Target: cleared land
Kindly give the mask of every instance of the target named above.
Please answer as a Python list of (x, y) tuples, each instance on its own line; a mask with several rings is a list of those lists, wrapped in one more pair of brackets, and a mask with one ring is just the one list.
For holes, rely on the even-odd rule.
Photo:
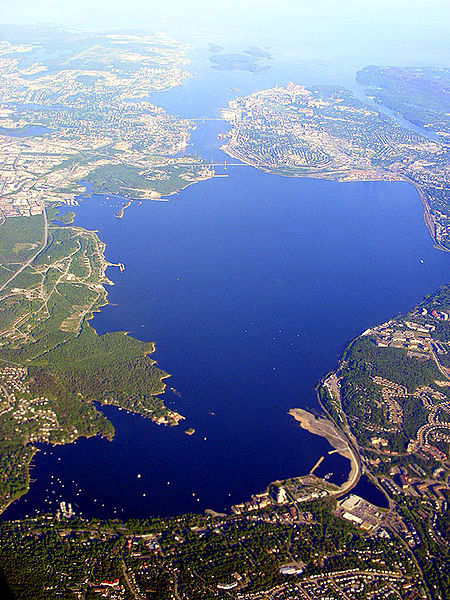
[(325, 438), (338, 453), (350, 461), (350, 472), (347, 480), (340, 488), (338, 492), (331, 492), (331, 495), (340, 495), (346, 493), (356, 485), (361, 475), (360, 462), (357, 452), (352, 448), (343, 431), (339, 429), (327, 418), (316, 416), (303, 409), (292, 409), (287, 413), (299, 422), (301, 427), (311, 433)]

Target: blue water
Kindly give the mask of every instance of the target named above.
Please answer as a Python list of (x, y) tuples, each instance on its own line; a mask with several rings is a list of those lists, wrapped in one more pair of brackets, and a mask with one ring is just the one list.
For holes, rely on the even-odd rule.
[(28, 125), (24, 130), (20, 129), (20, 130), (9, 129), (0, 127), (0, 135), (7, 135), (13, 137), (42, 136), (52, 131), (51, 129), (41, 125)]
[[(76, 445), (59, 448), (37, 458), (33, 476), (38, 478), (27, 495), (4, 514), (11, 518), (50, 507), (60, 498), (73, 502), (82, 514), (102, 516), (140, 516), (208, 509), (228, 509), (231, 503), (248, 499), (251, 493), (263, 490), (271, 480), (307, 473), (319, 457), (330, 449), (326, 441), (302, 431), (286, 413), (293, 406), (316, 408), (314, 386), (326, 372), (334, 367), (345, 344), (365, 328), (406, 310), (447, 279), (450, 256), (434, 249), (423, 224), (421, 207), (415, 188), (405, 183), (340, 183), (305, 179), (281, 178), (245, 166), (228, 168), (229, 177), (213, 179), (186, 189), (168, 202), (133, 204), (121, 220), (114, 217), (114, 202), (98, 197), (85, 201), (78, 209), (76, 224), (99, 229), (100, 238), (106, 242), (108, 260), (125, 262), (124, 274), (111, 267), (107, 275), (116, 283), (109, 291), (109, 304), (91, 322), (99, 333), (122, 329), (141, 339), (156, 341), (158, 365), (174, 374), (167, 383), (182, 394), (181, 398), (167, 390), (164, 400), (187, 417), (178, 428), (160, 428), (147, 421), (112, 408), (104, 410), (117, 428), (113, 443), (98, 439), (78, 441)], [(333, 473), (333, 480), (339, 482), (348, 474), (348, 462), (337, 455), (327, 456), (317, 474)], [(190, 425), (197, 430), (191, 438), (182, 432)]]
[[(352, 67), (333, 64), (321, 61), (275, 60), (271, 62), (271, 68), (266, 72), (252, 73), (241, 71), (218, 71), (212, 68), (209, 57), (204, 47), (194, 49), (188, 54), (192, 63), (188, 68), (193, 76), (185, 80), (182, 85), (163, 92), (152, 93), (147, 99), (155, 104), (163, 107), (167, 112), (186, 118), (197, 118), (205, 116), (214, 117), (220, 117), (220, 110), (228, 105), (229, 101), (237, 97), (249, 95), (259, 90), (267, 89), (278, 85), (282, 86), (291, 81), (307, 86), (328, 85), (348, 85), (353, 84), (356, 70)], [(196, 146), (197, 151), (202, 151), (202, 146)]]
[(373, 485), (368, 478), (367, 475), (362, 475), (358, 483), (352, 491), (351, 493), (362, 497), (367, 499), (374, 504), (382, 508), (389, 508), (389, 503), (388, 499), (384, 493)]
[[(55, 508), (59, 500), (71, 501), (78, 512), (88, 516), (146, 517), (150, 514), (171, 514), (208, 508), (223, 510), (265, 488), (269, 481), (307, 473), (320, 456), (327, 455), (316, 473), (340, 483), (348, 474), (348, 461), (338, 455), (328, 456), (329, 443), (302, 430), (286, 413), (291, 407), (316, 408), (315, 386), (325, 373), (335, 368), (340, 354), (350, 339), (369, 327), (407, 310), (448, 279), (450, 256), (434, 249), (423, 222), (421, 205), (416, 190), (407, 183), (342, 183), (274, 176), (243, 165), (217, 170), (227, 176), (192, 185), (166, 202), (134, 203), (119, 220), (113, 214), (124, 201), (96, 196), (78, 206), (75, 224), (97, 230), (106, 247), (106, 259), (126, 264), (124, 274), (111, 267), (106, 274), (116, 284), (109, 289), (109, 304), (90, 322), (99, 333), (124, 329), (139, 339), (156, 341), (155, 359), (172, 377), (166, 381), (182, 395), (166, 391), (164, 402), (187, 417), (178, 428), (161, 428), (144, 419), (113, 408), (102, 409), (116, 427), (115, 441), (79, 440), (75, 445), (43, 450), (34, 461), (31, 491), (6, 511), (6, 519)], [(183, 117), (217, 117), (228, 98), (273, 84), (277, 74), (220, 73), (219, 79), (206, 68), (201, 77), (168, 92), (152, 95), (152, 101)], [(227, 157), (220, 151), (216, 133), (228, 129), (222, 121), (199, 121), (188, 150), (221, 162)], [(381, 501), (367, 481), (358, 488), (362, 496)], [(289, 68), (279, 76), (305, 82)], [(183, 433), (188, 426), (197, 430), (190, 438)]]

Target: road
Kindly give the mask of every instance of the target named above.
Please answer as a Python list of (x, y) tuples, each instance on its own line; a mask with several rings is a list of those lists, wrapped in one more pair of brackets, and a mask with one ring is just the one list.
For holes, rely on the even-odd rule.
[(332, 493), (331, 495), (339, 497), (347, 493), (356, 486), (361, 476), (362, 471), (360, 454), (357, 442), (351, 431), (342, 407), (340, 391), (338, 383), (338, 379), (335, 372), (324, 381), (324, 385), (329, 385), (340, 408), (339, 412), (343, 415), (344, 427), (340, 427), (332, 418), (330, 414), (323, 405), (321, 401), (319, 392), (317, 390), (317, 398), (319, 405), (327, 416), (346, 439), (350, 456), (349, 458), (351, 466), (349, 476), (346, 482), (342, 485), (338, 491)]
[(4, 284), (0, 286), (0, 293), (6, 287), (25, 269), (32, 264), (32, 263), (40, 253), (44, 250), (47, 245), (48, 239), (48, 222), (46, 212), (43, 206), (44, 224), (44, 228), (43, 243), (41, 248), (20, 267)]
[(350, 460), (351, 468), (348, 479), (345, 483), (341, 485), (339, 490), (335, 492), (331, 492), (331, 495), (338, 497), (344, 495), (354, 488), (358, 483), (361, 476), (361, 461), (359, 453), (357, 449), (349, 442), (348, 446), (351, 456)]
[(135, 586), (131, 581), (129, 577), (124, 559), (122, 557), (122, 568), (124, 577), (126, 581), (128, 587), (132, 595), (134, 596), (135, 600), (145, 600), (145, 597), (139, 593)]
[(433, 344), (432, 351), (432, 355), (437, 366), (439, 370), (446, 379), (450, 379), (450, 376), (447, 370), (441, 364), (437, 355), (437, 352)]

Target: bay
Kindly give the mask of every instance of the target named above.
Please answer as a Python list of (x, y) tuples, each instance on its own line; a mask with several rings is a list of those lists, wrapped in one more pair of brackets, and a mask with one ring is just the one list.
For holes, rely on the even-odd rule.
[[(109, 304), (91, 321), (98, 333), (124, 329), (140, 339), (156, 341), (155, 357), (161, 367), (174, 375), (166, 382), (182, 396), (166, 391), (165, 402), (186, 416), (186, 421), (176, 428), (160, 428), (146, 420), (113, 408), (103, 409), (117, 429), (113, 443), (101, 439), (79, 440), (75, 445), (57, 448), (37, 456), (30, 493), (7, 510), (4, 517), (13, 518), (55, 507), (60, 498), (71, 502), (82, 515), (134, 517), (209, 509), (224, 510), (262, 490), (272, 480), (307, 473), (321, 455), (327, 455), (317, 474), (333, 473), (333, 481), (341, 482), (348, 472), (348, 461), (336, 455), (328, 456), (329, 443), (300, 429), (286, 413), (291, 407), (317, 408), (314, 389), (322, 375), (334, 367), (347, 342), (366, 328), (407, 310), (447, 279), (450, 256), (434, 249), (423, 223), (421, 206), (415, 189), (407, 183), (342, 183), (274, 176), (246, 166), (228, 167), (228, 175), (189, 187), (166, 202), (134, 203), (120, 220), (113, 216), (119, 200), (97, 197), (84, 201), (77, 210), (76, 224), (99, 231), (109, 261), (125, 263), (125, 273), (110, 267), (107, 275), (116, 283), (109, 291)], [(184, 435), (185, 426), (196, 428), (193, 437)]]
[[(233, 503), (244, 501), (274, 480), (307, 473), (321, 456), (326, 456), (316, 473), (339, 483), (348, 475), (348, 461), (333, 453), (327, 441), (303, 431), (286, 412), (293, 407), (317, 409), (315, 387), (324, 374), (335, 368), (345, 344), (368, 327), (406, 311), (448, 279), (449, 255), (434, 249), (423, 222), (421, 204), (416, 190), (408, 183), (342, 183), (275, 176), (244, 165), (216, 167), (220, 177), (191, 186), (164, 202), (133, 203), (119, 220), (113, 215), (125, 200), (96, 195), (77, 206), (75, 224), (95, 230), (106, 244), (106, 259), (126, 264), (124, 274), (111, 267), (106, 274), (116, 284), (109, 289), (109, 305), (96, 314), (91, 323), (99, 333), (123, 329), (139, 339), (156, 342), (155, 358), (161, 368), (171, 373), (164, 401), (187, 417), (178, 428), (160, 428), (147, 420), (107, 406), (101, 409), (115, 425), (116, 435), (112, 443), (96, 438), (57, 448), (43, 447), (33, 462), (31, 491), (3, 514), (8, 519), (56, 509), (60, 500), (72, 503), (78, 515), (127, 518), (174, 514), (205, 509), (228, 510)], [(216, 72), (209, 68), (207, 54), (194, 55), (193, 70), (200, 73), (180, 87), (149, 96), (151, 101), (182, 117), (199, 119), (187, 150), (218, 163), (233, 162), (220, 150), (217, 135), (227, 130), (219, 111), (231, 98), (292, 80), (306, 85), (347, 82), (348, 67), (331, 74), (326, 64), (277, 64), (267, 73)], [(374, 502), (383, 502), (369, 482), (363, 479), (357, 491)], [(187, 427), (196, 428), (193, 436), (184, 435)]]

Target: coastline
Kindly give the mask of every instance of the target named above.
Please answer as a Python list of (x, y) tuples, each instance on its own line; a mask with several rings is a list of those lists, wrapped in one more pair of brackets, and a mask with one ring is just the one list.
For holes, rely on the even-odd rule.
[(361, 476), (361, 463), (359, 455), (344, 432), (336, 426), (332, 420), (326, 417), (322, 417), (316, 416), (306, 410), (298, 408), (288, 410), (288, 414), (294, 418), (299, 423), (301, 428), (312, 434), (325, 438), (334, 449), (327, 454), (336, 452), (350, 461), (350, 471), (347, 479), (340, 487), (337, 491), (330, 492), (330, 495), (337, 496), (344, 495), (356, 486)]
[[(38, 453), (42, 451), (41, 449), (34, 445), (29, 446), (24, 446), (30, 449), (31, 453), (28, 463), (24, 465), (25, 475), (25, 485), (24, 489), (17, 492), (15, 496), (10, 498), (7, 502), (0, 504), (0, 521), (3, 517), (2, 516), (5, 511), (15, 502), (28, 493), (30, 489), (30, 484), (31, 480), (30, 475), (30, 470), (32, 466), (32, 461)], [(114, 426), (110, 423), (113, 428), (112, 435), (104, 432), (85, 435), (83, 434), (78, 435), (68, 442), (45, 442), (48, 446), (53, 448), (55, 447), (62, 446), (74, 443), (79, 439), (90, 439), (96, 437), (102, 437), (108, 441), (112, 441), (114, 437)]]
[[(82, 284), (95, 291), (96, 297), (91, 301), (78, 325), (64, 342), (42, 352), (37, 358), (53, 354), (58, 347), (64, 348), (89, 335), (101, 345), (100, 339), (107, 339), (110, 346), (109, 354), (113, 351), (120, 363), (121, 358), (120, 349), (122, 336), (127, 336), (127, 332), (115, 332), (108, 334), (106, 338), (99, 336), (89, 323), (95, 313), (108, 304), (106, 285), (114, 285), (106, 276), (106, 268), (114, 265), (105, 258), (106, 245), (98, 236), (98, 232), (70, 224), (62, 227), (56, 224), (50, 224), (48, 230), (62, 230), (67, 234), (71, 232), (80, 239), (87, 240), (94, 245), (97, 267), (95, 282), (80, 280), (70, 271), (72, 262), (68, 265), (66, 274), (69, 285), (75, 281), (77, 285)], [(134, 405), (111, 398), (98, 402), (98, 407), (105, 405), (114, 406), (149, 419), (157, 425), (175, 426), (186, 417), (167, 407), (159, 396), (165, 393), (166, 385), (163, 380), (171, 375), (158, 368), (153, 376), (156, 383), (143, 402)], [(0, 508), (0, 515), (12, 504), (28, 492), (31, 484), (30, 471), (31, 463), (39, 448), (30, 443), (29, 436), (23, 436), (16, 448), (17, 455), (26, 456), (22, 463), (14, 467), (13, 476), (7, 478)], [(77, 391), (86, 403), (91, 405), (103, 423), (93, 432), (85, 428), (75, 427), (71, 421), (57, 428), (57, 435), (61, 434), (61, 439), (54, 441), (48, 440), (43, 437), (35, 436), (34, 441), (52, 446), (71, 444), (80, 438), (103, 437), (111, 441), (115, 434), (113, 425), (103, 414), (101, 410), (96, 409), (92, 406), (96, 401), (95, 395), (85, 394)], [(129, 336), (129, 351), (136, 357), (142, 356), (151, 365), (156, 365), (156, 361), (149, 356), (156, 351), (154, 342), (145, 344), (134, 337)], [(62, 358), (65, 370), (69, 371), (74, 368), (73, 361)], [(11, 483), (14, 479), (21, 483), (9, 497)], [(25, 377), (29, 377), (28, 365), (37, 366), (26, 361), (19, 364), (27, 369)], [(90, 347), (88, 342), (83, 350), (89, 354)], [(47, 243), (39, 250), (38, 255), (48, 247)], [(52, 370), (52, 362), (42, 368)], [(19, 407), (24, 398), (20, 396), (17, 400)], [(8, 364), (20, 365), (7, 360), (1, 360)], [(47, 212), (44, 208), (45, 221), (47, 224)], [(27, 262), (22, 270), (30, 266)], [(48, 400), (51, 406), (54, 399)], [(123, 271), (123, 265), (118, 265)]]
[(435, 247), (440, 250), (446, 252), (450, 252), (450, 250), (441, 244), (437, 238), (436, 231), (436, 224), (433, 217), (428, 201), (425, 194), (420, 185), (406, 177), (404, 180), (412, 184), (416, 188), (421, 202), (424, 209), (423, 219), (431, 238), (432, 238)]

